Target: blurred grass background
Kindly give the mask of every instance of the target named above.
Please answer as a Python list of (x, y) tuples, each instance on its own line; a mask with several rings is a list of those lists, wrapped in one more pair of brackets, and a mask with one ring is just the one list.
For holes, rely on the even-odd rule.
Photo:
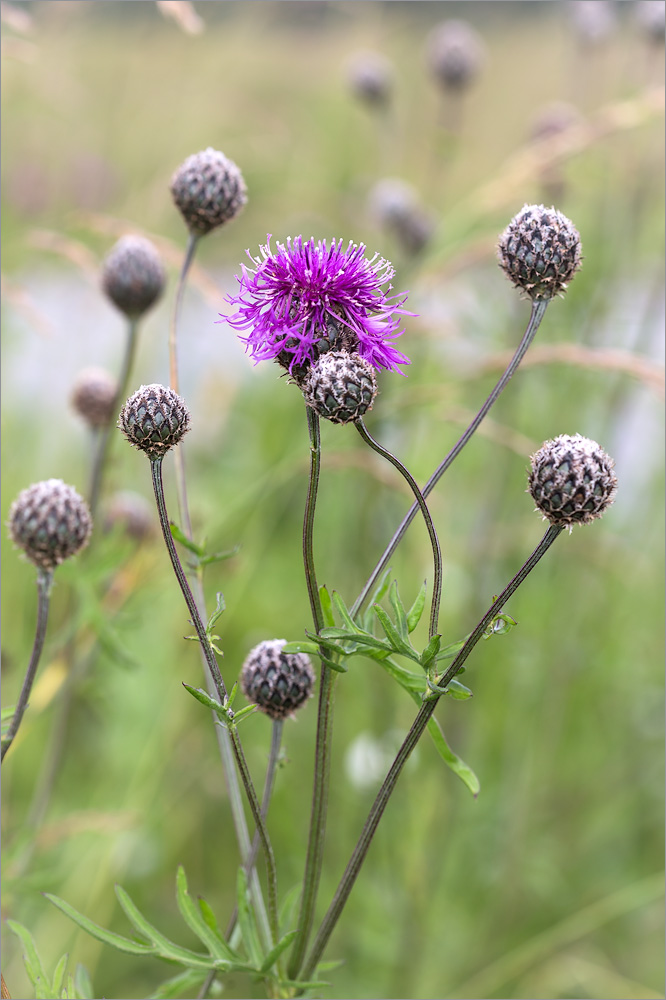
[[(86, 490), (91, 442), (68, 402), (75, 374), (90, 364), (119, 369), (124, 322), (98, 289), (99, 261), (122, 232), (144, 232), (157, 242), (170, 268), (167, 294), (143, 325), (133, 384), (168, 380), (167, 324), (186, 233), (168, 192), (170, 176), (186, 156), (210, 145), (224, 151), (245, 173), (250, 202), (240, 219), (201, 242), (180, 329), (181, 389), (193, 414), (185, 455), (194, 528), (217, 550), (240, 544), (240, 554), (208, 571), (207, 594), (223, 590), (228, 608), (221, 622), (225, 678), (232, 683), (249, 648), (264, 637), (300, 638), (309, 618), (300, 552), (308, 448), (302, 403), (273, 365), (252, 367), (229, 328), (214, 323), (249, 247), (293, 235), (361, 241), (397, 263), (396, 291), (408, 288), (413, 311), (399, 346), (413, 359), (407, 379), (384, 374), (368, 427), (424, 482), (482, 403), (522, 334), (530, 309), (495, 266), (495, 238), (524, 203), (547, 199), (541, 163), (559, 163), (562, 209), (581, 232), (585, 261), (564, 299), (552, 303), (525, 364), (430, 501), (446, 561), (441, 629), (447, 642), (463, 636), (532, 550), (543, 529), (524, 490), (528, 457), (547, 437), (578, 432), (596, 439), (616, 459), (620, 494), (603, 522), (563, 537), (507, 607), (520, 627), (477, 648), (466, 675), (474, 700), (442, 703), (437, 713), (451, 743), (481, 778), (476, 801), (424, 741), (405, 772), (326, 957), (344, 960), (330, 975), (332, 997), (663, 997), (663, 864), (663, 46), (641, 28), (641, 3), (610, 4), (612, 24), (594, 40), (573, 23), (574, 3), (207, 2), (194, 4), (49, 1), (2, 4), (3, 518), (20, 488), (53, 475)], [(201, 682), (197, 649), (185, 642), (186, 612), (159, 539), (137, 546), (116, 533), (57, 574), (46, 649), (30, 711), (3, 770), (3, 913), (29, 926), (48, 967), (65, 951), (90, 969), (98, 996), (145, 997), (170, 973), (156, 962), (119, 956), (79, 932), (39, 894), (54, 891), (99, 923), (127, 934), (112, 888), (119, 881), (164, 933), (192, 947), (174, 904), (175, 867), (184, 864), (193, 893), (204, 895), (223, 923), (231, 910), (237, 855), (210, 718), (180, 687)], [(414, 705), (371, 663), (358, 660), (337, 685), (329, 826), (320, 908), (327, 906), (395, 746), (412, 721)], [(326, 425), (316, 547), (319, 579), (352, 601), (410, 502), (394, 473), (366, 455), (354, 430)], [(286, 766), (279, 773), (270, 819), (282, 895), (301, 878), (309, 814), (315, 705), (285, 726)], [(466, 18), (487, 47), (484, 68), (465, 96), (458, 135), (439, 126), (442, 96), (428, 73), (424, 52), (428, 31), (443, 18)], [(17, 697), (34, 633), (35, 575), (2, 534), (4, 705)], [(411, 182), (437, 225), (422, 254), (410, 258), (371, 215), (367, 196), (385, 176)], [(361, 49), (379, 51), (392, 62), (395, 86), (388, 111), (364, 106), (349, 89), (347, 60)], [(91, 649), (89, 670), (78, 683), (62, 759), (44, 818), (34, 827), (67, 673)], [(407, 604), (430, 571), (427, 535), (416, 523), (392, 565)], [(117, 439), (107, 486), (151, 496), (148, 463)], [(529, 143), (535, 117), (555, 99), (575, 105), (580, 121), (548, 147)], [(241, 732), (258, 784), (269, 748), (268, 720), (254, 716)], [(29, 995), (18, 942), (3, 926), (5, 978), (14, 997)], [(226, 997), (258, 996), (256, 985), (239, 978), (225, 983)], [(172, 458), (164, 471), (175, 512)], [(110, 587), (100, 616), (97, 594)]]

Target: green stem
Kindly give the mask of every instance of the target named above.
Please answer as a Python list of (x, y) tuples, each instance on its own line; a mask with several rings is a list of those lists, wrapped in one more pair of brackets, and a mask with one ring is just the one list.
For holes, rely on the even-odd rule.
[(17, 733), (26, 709), (38, 667), (45, 639), (49, 610), (53, 571), (39, 568), (37, 578), (38, 604), (35, 636), (31, 656), (19, 697), (7, 732), (2, 741), (0, 761), (3, 761)]
[[(550, 300), (533, 300), (529, 322), (522, 339), (511, 361), (483, 405), (461, 437), (437, 468), (423, 488), (423, 498), (427, 497), (442, 476), (465, 446), (500, 395), (515, 372), (536, 334)], [(356, 600), (351, 610), (352, 617), (359, 611), (374, 588), (419, 508), (418, 504), (414, 503), (399, 526)]]
[(429, 634), (430, 639), (438, 633), (438, 623), (442, 584), (442, 557), (438, 537), (433, 524), (432, 519), (424, 498), (416, 482), (404, 465), (370, 435), (362, 419), (355, 421), (356, 428), (364, 441), (379, 454), (389, 461), (407, 481), (415, 497), (424, 519), (430, 539), (433, 553), (434, 575)]
[(97, 441), (97, 446), (94, 457), (89, 492), (89, 505), (91, 513), (94, 519), (101, 492), (103, 479), (107, 464), (111, 434), (120, 408), (126, 397), (127, 388), (136, 352), (138, 325), (138, 317), (129, 318), (125, 351), (117, 384), (117, 390), (112, 409), (112, 419), (109, 424), (101, 429)]
[[(296, 978), (303, 962), (312, 926), (322, 867), (330, 773), (333, 678), (331, 670), (322, 659), (319, 688), (318, 711), (315, 751), (313, 790), (308, 844), (303, 881), (303, 890), (297, 928), (298, 932), (290, 958), (288, 974), (291, 979)], [(314, 410), (306, 406), (306, 412), (310, 442), (310, 475), (304, 516), (303, 553), (306, 580), (315, 630), (319, 632), (325, 624), (317, 583), (313, 553), (313, 529), (321, 459), (319, 417)]]
[[(360, 837), (317, 934), (303, 971), (303, 976), (306, 980), (311, 976), (320, 960), (327, 943), (346, 903), (366, 856), (374, 834), (403, 767), (423, 733), (441, 695), (435, 694), (423, 703), (374, 801)], [(564, 529), (556, 526), (550, 526), (535, 550), (516, 575), (494, 601), (468, 638), (448, 669), (440, 679), (438, 685), (443, 690), (449, 682), (459, 671), (488, 626)]]

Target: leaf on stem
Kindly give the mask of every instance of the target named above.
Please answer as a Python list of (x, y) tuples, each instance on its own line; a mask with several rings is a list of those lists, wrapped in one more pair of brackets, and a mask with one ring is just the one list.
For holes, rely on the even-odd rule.
[(245, 869), (242, 865), (238, 870), (237, 887), (237, 901), (238, 923), (241, 933), (242, 939), (251, 962), (258, 969), (262, 963), (262, 952), (255, 924), (254, 914), (251, 906), (248, 888), (247, 875)]
[(425, 580), (412, 606), (407, 614), (407, 622), (408, 632), (411, 633), (415, 630), (421, 618), (425, 605), (427, 589)]
[(394, 651), (420, 663), (420, 657), (417, 651), (413, 648), (409, 642), (404, 640), (386, 612), (378, 604), (374, 604), (373, 609)]
[(45, 892), (44, 897), (59, 909), (75, 923), (91, 936), (121, 952), (134, 955), (156, 955), (156, 950), (154, 946), (124, 937), (101, 927), (80, 913), (70, 904), (56, 896)]
[(408, 625), (407, 614), (399, 595), (397, 581), (393, 580), (389, 590), (389, 601), (395, 613), (396, 628), (402, 640), (407, 642), (409, 632)]
[(211, 956), (220, 963), (228, 964), (239, 961), (239, 957), (221, 936), (212, 929), (202, 915), (189, 894), (185, 872), (183, 866), (179, 866), (177, 870), (176, 886), (177, 890), (177, 904), (182, 917), (190, 928), (208, 950)]
[(451, 749), (446, 740), (437, 719), (431, 717), (427, 724), (428, 731), (439, 754), (447, 765), (467, 786), (475, 798), (479, 794), (480, 788), (479, 780), (471, 768)]
[(335, 624), (335, 620), (333, 612), (331, 597), (325, 585), (319, 586), (320, 601), (325, 625), (332, 626)]

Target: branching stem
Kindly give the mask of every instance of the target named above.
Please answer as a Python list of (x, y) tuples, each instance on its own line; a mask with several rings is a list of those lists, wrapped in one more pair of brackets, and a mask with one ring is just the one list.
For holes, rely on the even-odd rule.
[[(465, 446), (500, 395), (515, 372), (536, 334), (550, 299), (533, 300), (529, 322), (522, 339), (511, 361), (483, 405), (458, 441), (442, 461), (423, 488), (423, 497), (426, 498), (455, 459)], [(405, 516), (386, 548), (356, 600), (351, 610), (352, 616), (356, 615), (370, 595), (405, 533), (419, 509), (418, 503), (415, 502)]]
[[(439, 699), (439, 694), (424, 701), (377, 795), (352, 855), (317, 934), (303, 970), (303, 978), (308, 979), (313, 973), (344, 907), (367, 854), (372, 839), (404, 765), (423, 733)], [(439, 680), (438, 686), (444, 689), (449, 682), (459, 671), (488, 626), (564, 529), (560, 527), (550, 526), (535, 550), (516, 575), (494, 601), (468, 638), (448, 669)]]

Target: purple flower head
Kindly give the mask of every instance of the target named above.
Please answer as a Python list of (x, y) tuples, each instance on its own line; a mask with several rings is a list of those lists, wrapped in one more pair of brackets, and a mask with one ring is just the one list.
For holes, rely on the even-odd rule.
[(393, 266), (377, 254), (370, 258), (365, 256), (365, 246), (351, 243), (343, 250), (343, 240), (331, 242), (288, 238), (286, 246), (278, 242), (276, 251), (271, 251), (269, 234), (266, 245), (261, 247), (261, 256), (254, 257), (247, 251), (254, 267), (242, 267), (239, 295), (226, 297), (228, 304), (239, 306), (231, 316), (219, 315), (238, 331), (247, 331), (246, 335), (239, 334), (255, 362), (274, 358), (294, 375), (302, 375), (321, 354), (332, 349), (356, 352), (377, 369), (399, 370), (397, 366), (411, 363), (392, 343), (403, 331), (398, 329), (400, 315), (415, 315), (402, 308), (407, 295), (387, 295), (381, 287), (395, 276)]

